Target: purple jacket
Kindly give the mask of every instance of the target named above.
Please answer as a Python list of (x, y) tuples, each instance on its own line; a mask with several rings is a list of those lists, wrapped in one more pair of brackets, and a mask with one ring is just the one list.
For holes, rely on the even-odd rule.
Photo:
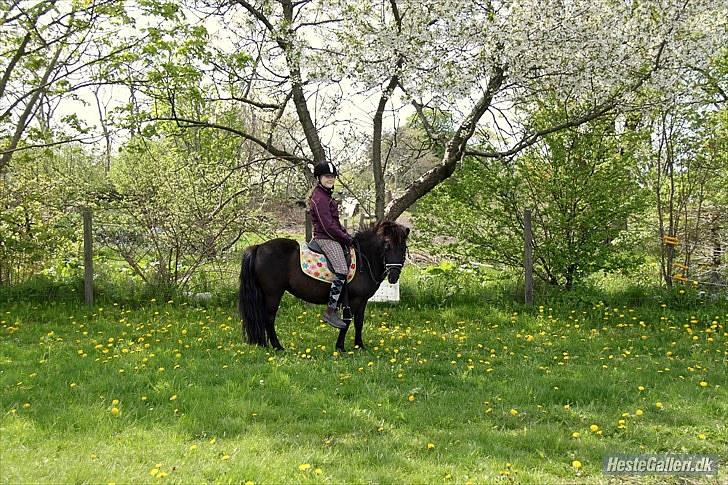
[(351, 246), (352, 239), (340, 223), (338, 209), (338, 204), (331, 196), (332, 190), (326, 188), (319, 184), (316, 185), (310, 199), (310, 211), (314, 235), (314, 239), (328, 239), (337, 241), (344, 245)]

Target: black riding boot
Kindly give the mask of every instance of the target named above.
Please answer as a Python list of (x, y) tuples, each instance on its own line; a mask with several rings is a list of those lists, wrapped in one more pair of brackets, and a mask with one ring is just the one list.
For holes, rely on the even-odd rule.
[(347, 324), (337, 315), (337, 308), (339, 299), (346, 279), (346, 275), (342, 275), (337, 273), (334, 280), (332, 281), (327, 308), (321, 317), (325, 322), (334, 327), (339, 329), (343, 329), (347, 328)]

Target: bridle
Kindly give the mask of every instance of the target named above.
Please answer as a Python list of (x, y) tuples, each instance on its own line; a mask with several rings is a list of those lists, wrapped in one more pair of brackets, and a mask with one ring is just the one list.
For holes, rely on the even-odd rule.
[(361, 250), (358, 240), (354, 242), (359, 255), (365, 262), (370, 276), (377, 284), (382, 283), (391, 270), (396, 268), (401, 270), (405, 262), (405, 258), (400, 262), (387, 262), (386, 257), (386, 251), (382, 258), (383, 262), (384, 270), (380, 278), (376, 278), (370, 264), (368, 260)]

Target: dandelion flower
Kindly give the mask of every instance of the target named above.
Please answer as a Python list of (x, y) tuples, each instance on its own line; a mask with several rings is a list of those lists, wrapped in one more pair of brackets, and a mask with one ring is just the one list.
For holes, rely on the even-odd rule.
[(298, 469), (303, 472), (304, 472), (311, 468), (311, 465), (307, 463), (306, 463), (298, 465)]
[(117, 416), (121, 413), (120, 412), (119, 408), (115, 407), (112, 407), (111, 412), (111, 413), (113, 416)]
[(704, 388), (709, 386), (708, 382), (704, 381), (700, 381), (699, 385)]
[(638, 416), (642, 416), (644, 414), (643, 410), (639, 409), (638, 409), (635, 411), (635, 415)]
[(706, 435), (703, 433), (698, 434), (697, 436), (700, 440), (704, 440), (706, 439)]
[(432, 443), (428, 443), (427, 446), (428, 449), (434, 449), (435, 447), (436, 446)]
[(664, 407), (662, 402), (656, 402), (655, 405), (658, 409), (663, 409)]
[(510, 413), (512, 416), (516, 416), (520, 413), (515, 409), (511, 409), (510, 412)]
[(571, 436), (572, 436), (573, 439), (579, 439), (581, 435), (580, 436), (580, 432), (573, 432)]
[(572, 462), (572, 467), (578, 470), (582, 468), (582, 464), (579, 460), (575, 460), (573, 461)]
[(415, 400), (415, 396), (411, 394), (408, 397), (408, 401), (413, 402)]
[(177, 399), (177, 395), (175, 395), (177, 394), (173, 395), (168, 399), (171, 401), (173, 401)]
[(590, 431), (595, 433), (599, 431), (599, 426), (595, 424), (592, 424), (590, 427)]

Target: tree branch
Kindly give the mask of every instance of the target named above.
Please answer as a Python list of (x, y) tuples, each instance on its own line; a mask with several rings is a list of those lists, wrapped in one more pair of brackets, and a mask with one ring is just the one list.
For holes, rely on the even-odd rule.
[(175, 116), (170, 117), (155, 117), (149, 118), (144, 121), (174, 121), (179, 126), (183, 128), (194, 127), (218, 129), (224, 131), (237, 135), (258, 145), (277, 158), (286, 160), (295, 164), (304, 165), (311, 160), (294, 155), (282, 149), (270, 146), (267, 142), (245, 132), (231, 127), (215, 123), (196, 120)]

